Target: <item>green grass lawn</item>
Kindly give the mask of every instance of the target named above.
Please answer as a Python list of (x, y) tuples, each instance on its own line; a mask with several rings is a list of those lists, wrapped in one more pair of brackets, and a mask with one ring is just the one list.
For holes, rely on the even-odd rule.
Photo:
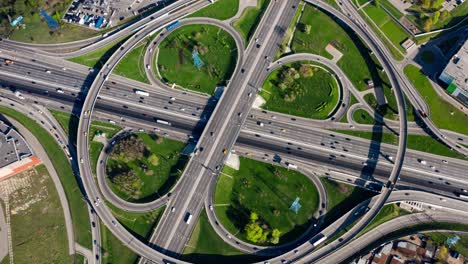
[[(276, 228), (281, 231), (280, 243), (293, 240), (308, 228), (314, 213), (318, 207), (318, 192), (313, 183), (305, 176), (295, 171), (245, 158), (240, 158), (241, 165), (239, 172), (226, 166), (219, 177), (215, 192), (215, 208), (217, 216), (226, 229), (241, 239), (246, 241), (244, 227), (249, 220), (250, 212), (256, 212), (263, 221), (272, 229)], [(302, 207), (297, 215), (289, 209), (296, 197), (299, 197)], [(274, 215), (275, 209), (279, 213)]]
[(257, 0), (257, 7), (248, 7), (244, 9), (239, 19), (234, 22), (233, 25), (240, 33), (244, 39), (245, 43), (248, 43), (255, 31), (257, 26), (261, 19), (264, 11), (265, 11), (270, 1), (271, 0)]
[(68, 263), (73, 262), (74, 256), (68, 255), (68, 243), (63, 210), (54, 184), (47, 170), (43, 164), (31, 169), (23, 172), (11, 178), (11, 181), (21, 179), (29, 182), (28, 186), (18, 189), (9, 195), (10, 205), (10, 211), (16, 213), (11, 213), (11, 230), (14, 259), (15, 263)]
[(92, 169), (93, 174), (96, 175), (97, 162), (99, 157), (100, 153), (104, 146), (101, 142), (92, 141), (91, 143), (90, 141), (89, 153)]
[(377, 7), (372, 4), (370, 4), (363, 8), (363, 9), (367, 14), (390, 40), (401, 52), (406, 53), (405, 49), (399, 45), (409, 37), (408, 33), (396, 22), (381, 8)]
[(402, 18), (405, 15), (399, 11), (393, 4), (388, 1), (390, 0), (381, 0), (381, 6), (385, 8), (388, 12), (398, 19)]
[(249, 263), (262, 260), (257, 256), (247, 255), (243, 252), (234, 248), (223, 241), (217, 234), (210, 224), (205, 211), (203, 211), (200, 216), (196, 225), (192, 232), (190, 239), (186, 245), (182, 257), (183, 260), (193, 263), (227, 263), (225, 264)]
[[(450, 157), (455, 158), (464, 159), (463, 155), (451, 150), (446, 146), (442, 143), (435, 139), (429, 136), (419, 135), (407, 135), (407, 148), (410, 149), (426, 152), (438, 155)], [(345, 130), (334, 130), (337, 132), (341, 133), (355, 136), (368, 139), (370, 140), (375, 137), (372, 132), (359, 131)], [(384, 143), (396, 145), (398, 144), (398, 138), (396, 135), (388, 133), (378, 134), (378, 138), (381, 138), (381, 142)]]
[[(231, 76), (235, 67), (237, 59), (237, 49), (234, 39), (225, 31), (215, 26), (209, 25), (187, 25), (173, 31), (161, 44), (159, 47), (158, 65), (159, 71), (164, 80), (194, 91), (212, 94), (218, 85), (224, 85)], [(192, 53), (195, 47), (198, 47), (199, 58), (205, 63), (199, 71), (195, 66), (192, 57)]]
[(285, 99), (292, 86), (290, 86), (285, 89), (280, 89), (280, 83), (282, 82), (281, 73), (291, 67), (297, 70), (301, 67), (301, 64), (311, 64), (308, 62), (301, 62), (299, 63), (291, 63), (280, 68), (271, 73), (265, 81), (261, 95), (267, 102), (261, 107), (268, 110), (309, 118), (320, 119), (326, 119), (334, 109), (338, 101), (339, 94), (337, 81), (333, 75), (323, 69), (316, 67), (312, 77), (302, 77), (293, 81), (297, 88), (296, 96), (296, 100), (289, 100)]
[[(325, 13), (315, 8), (309, 4), (306, 4), (300, 23), (310, 25), (312, 28), (310, 35), (296, 28), (291, 46), (293, 51), (297, 53), (303, 52), (317, 54), (331, 59), (332, 57), (325, 49), (328, 44), (331, 44), (343, 54), (342, 58), (338, 61), (338, 65), (353, 83), (356, 88), (362, 91), (367, 88), (366, 80), (373, 79), (376, 85), (381, 83), (379, 75), (379, 69), (366, 48), (357, 36), (343, 28), (329, 16)], [(327, 28), (327, 30), (320, 30), (323, 28)]]
[(359, 234), (360, 235), (361, 235), (378, 226), (383, 223), (398, 217), (401, 216), (406, 215), (411, 213), (401, 208), (396, 204), (386, 204), (375, 217)]
[(404, 68), (404, 72), (412, 84), (426, 101), (430, 109), (430, 118), (438, 128), (450, 130), (468, 135), (468, 116), (446, 101), (440, 98), (425, 75), (414, 65), (408, 65)]
[(118, 238), (114, 236), (111, 232), (105, 225), (101, 223), (100, 226), (101, 239), (102, 261), (103, 263), (122, 264), (131, 264), (136, 262), (138, 255), (126, 247)]
[(328, 211), (325, 217), (325, 227), (332, 223), (354, 207), (361, 202), (367, 199), (372, 197), (375, 193), (361, 188), (339, 182), (333, 181), (325, 178), (321, 178), (321, 181), (327, 193), (328, 203)]
[(222, 20), (226, 20), (235, 16), (238, 11), (239, 7), (239, 0), (217, 0), (217, 1), (202, 9), (188, 16), (189, 17), (207, 17)]
[[(138, 194), (132, 194), (122, 188), (108, 179), (109, 187), (119, 196), (125, 200), (139, 202), (146, 202), (152, 200), (166, 193), (175, 183), (182, 173), (188, 158), (180, 154), (185, 146), (185, 143), (170, 139), (138, 132), (137, 137), (142, 140), (147, 149), (142, 158), (138, 158), (126, 161), (123, 157), (115, 155), (110, 155), (106, 165), (108, 176), (112, 175), (111, 171), (120, 172), (122, 167), (128, 168), (135, 173), (142, 183), (142, 185)], [(159, 159), (159, 164), (152, 164), (148, 158), (154, 153)], [(145, 165), (147, 169), (144, 169)]]
[(91, 248), (91, 228), (88, 215), (88, 210), (83, 196), (79, 188), (77, 181), (66, 156), (62, 149), (50, 134), (37, 123), (21, 113), (9, 108), (1, 106), (0, 109), (0, 113), (15, 119), (28, 129), (38, 140), (42, 145), (50, 159), (59, 177), (67, 197), (71, 213), (76, 242), (86, 247)]
[(112, 55), (120, 46), (122, 44), (128, 39), (124, 38), (117, 41), (111, 43), (105, 46), (92, 51), (86, 54), (76, 57), (67, 60), (80, 64), (85, 65), (89, 67), (97, 69), (101, 69), (106, 62)]
[[(76, 146), (76, 135), (78, 128), (78, 124), (79, 118), (78, 116), (69, 114), (70, 113), (50, 109), (50, 111), (54, 117), (59, 123), (70, 138), (70, 142)], [(89, 134), (91, 139), (95, 136), (97, 132), (105, 134), (107, 139), (111, 138), (122, 129), (120, 126), (98, 121), (92, 121)]]
[(162, 207), (148, 212), (142, 213), (127, 212), (116, 207), (109, 203), (105, 204), (110, 208), (114, 215), (118, 220), (125, 228), (131, 232), (142, 241), (146, 243), (152, 234), (152, 230), (156, 227), (166, 207)]
[(353, 114), (353, 120), (358, 123), (361, 124), (375, 124), (375, 121), (373, 117), (366, 111), (362, 109), (357, 109)]
[[(146, 65), (144, 65), (144, 57), (146, 50), (148, 42), (142, 42), (136, 47), (126, 55), (125, 55), (123, 59), (118, 63), (113, 72), (118, 75), (146, 83), (149, 83), (145, 70)], [(150, 41), (152, 39), (147, 39)]]
[(92, 30), (85, 27), (59, 21), (60, 29), (53, 31), (50, 30), (46, 22), (39, 13), (39, 9), (42, 8), (48, 12), (48, 14), (55, 18), (54, 12), (57, 12), (60, 18), (68, 8), (71, 1), (66, 1), (52, 1), (46, 2), (44, 1), (31, 3), (24, 8), (27, 10), (17, 15), (22, 15), (23, 19), (21, 23), (25, 24), (27, 28), (14, 29), (10, 36), (10, 39), (23, 42), (36, 43), (60, 43), (86, 39), (94, 36), (103, 34), (107, 30), (101, 31)]

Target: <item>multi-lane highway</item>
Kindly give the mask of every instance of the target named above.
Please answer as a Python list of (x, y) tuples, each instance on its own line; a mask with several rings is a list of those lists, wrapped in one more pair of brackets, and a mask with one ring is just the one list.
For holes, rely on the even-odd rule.
[[(164, 263), (180, 261), (166, 255), (178, 256), (188, 239), (201, 209), (207, 204), (220, 168), (231, 151), (271, 162), (278, 162), (271, 156), (276, 155), (300, 165), (302, 170), (312, 170), (319, 167), (330, 177), (341, 177), (354, 182), (373, 182), (376, 177), (384, 183), (375, 190), (380, 192), (368, 205), (367, 209), (353, 216), (348, 213), (305, 243), (294, 245), (295, 249), (271, 260), (272, 263), (286, 260), (314, 262), (336, 260), (339, 252), (348, 252), (344, 245), (355, 243), (353, 239), (374, 217), (387, 200), (399, 194), (390, 194), (400, 176), (408, 186), (418, 186), (432, 191), (461, 192), (465, 185), (464, 162), (409, 150), (404, 163), (407, 127), (405, 111), (401, 89), (411, 94), (411, 87), (388, 56), (388, 51), (375, 44), (376, 36), (357, 18), (350, 19), (322, 2), (309, 1), (332, 13), (349, 26), (359, 35), (374, 53), (389, 76), (398, 103), (399, 123), (397, 128), (399, 136), (398, 147), (365, 140), (346, 136), (309, 126), (310, 121), (281, 114), (251, 109), (256, 94), (270, 70), (274, 68), (267, 59), (275, 56), (283, 36), (295, 13), (300, 0), (271, 2), (266, 10), (248, 47), (244, 51), (244, 44), (238, 34), (226, 27), (235, 39), (239, 54), (238, 63), (227, 88), (219, 100), (209, 101), (206, 97), (168, 89), (164, 84), (152, 79), (153, 85), (145, 85), (119, 77), (111, 76), (112, 70), (123, 57), (142, 40), (168, 24), (206, 5), (206, 1), (181, 1), (156, 17), (150, 17), (132, 30), (134, 34), (120, 46), (99, 72), (90, 72), (83, 78), (83, 70), (67, 62), (58, 62), (62, 69), (57, 71), (54, 60), (31, 64), (21, 56), (14, 57), (16, 63), (23, 72), (15, 72), (15, 67), (3, 66), (0, 72), (8, 84), (31, 82), (24, 90), (34, 96), (57, 99), (62, 102), (73, 102), (74, 111), (81, 109), (80, 123), (78, 129), (77, 147), (80, 172), (88, 198), (101, 219), (120, 240), (145, 259)], [(111, 201), (131, 211), (143, 211), (167, 203), (167, 208), (151, 240), (154, 250), (135, 238), (118, 222), (105, 205), (91, 173), (88, 149), (88, 133), (95, 106), (108, 116), (120, 115), (117, 119), (123, 122), (125, 118), (134, 123), (150, 124), (157, 119), (170, 120), (171, 126), (164, 128), (179, 133), (200, 135), (196, 145), (197, 153), (190, 160), (180, 180), (171, 192), (171, 197), (166, 196), (150, 204), (136, 205), (119, 200)], [(333, 117), (339, 117), (345, 113), (349, 98), (349, 91), (356, 92), (339, 68), (318, 56), (297, 55), (284, 58), (285, 62), (289, 61), (307, 59), (323, 62), (337, 74), (343, 87), (341, 101)], [(317, 250), (312, 243), (322, 236), (330, 237), (346, 225), (356, 220), (356, 224), (344, 235)], [(429, 120), (425, 120), (432, 132), (447, 144), (463, 153), (463, 149), (453, 138), (441, 133)], [(139, 98), (133, 93), (132, 86), (143, 87), (153, 95), (149, 98)], [(410, 101), (420, 109), (427, 110), (418, 97), (409, 95)], [(219, 23), (208, 19), (187, 19), (185, 23)], [(3, 42), (0, 46), (15, 54), (15, 47), (9, 42)], [(344, 4), (349, 16), (357, 14), (348, 2)], [(111, 41), (103, 39), (87, 47), (103, 45)], [(40, 71), (48, 62), (54, 70), (54, 74), (48, 69)], [(154, 45), (160, 42), (166, 33), (164, 29)], [(47, 87), (46, 92), (38, 93), (36, 87)], [(86, 95), (82, 108), (80, 94)], [(323, 127), (332, 122), (318, 121)], [(125, 33), (117, 33), (112, 35), (116, 39)], [(350, 171), (355, 172), (355, 179), (350, 179)], [(72, 54), (85, 53), (85, 48)], [(62, 53), (59, 57), (66, 57), (68, 53)], [(363, 105), (372, 111), (364, 100)], [(406, 192), (406, 199), (413, 193)], [(431, 195), (425, 202), (435, 198)], [(220, 227), (218, 233), (226, 232)], [(144, 61), (151, 62), (148, 56)]]

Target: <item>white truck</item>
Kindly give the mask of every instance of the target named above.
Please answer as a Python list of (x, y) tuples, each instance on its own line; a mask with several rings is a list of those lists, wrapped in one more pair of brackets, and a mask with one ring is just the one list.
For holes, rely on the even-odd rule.
[(145, 91), (137, 89), (134, 90), (135, 94), (143, 96), (149, 96), (149, 93)]

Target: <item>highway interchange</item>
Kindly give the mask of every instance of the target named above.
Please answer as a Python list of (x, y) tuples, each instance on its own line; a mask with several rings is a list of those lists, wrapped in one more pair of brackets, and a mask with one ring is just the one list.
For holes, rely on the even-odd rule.
[[(77, 143), (79, 171), (90, 203), (106, 226), (133, 251), (142, 256), (141, 262), (180, 263), (176, 258), (188, 240), (195, 221), (188, 225), (184, 220), (188, 212), (196, 219), (204, 206), (208, 206), (218, 171), (216, 167), (224, 163), (228, 150), (271, 163), (275, 154), (295, 164), (300, 164), (306, 175), (319, 167), (327, 177), (355, 183), (381, 192), (369, 204), (365, 214), (349, 218), (349, 213), (310, 239), (312, 242), (324, 235), (330, 237), (342, 228), (342, 222), (351, 223), (358, 219), (358, 223), (342, 237), (315, 251), (312, 243), (306, 242), (269, 261), (273, 263), (284, 261), (313, 262), (326, 259), (327, 263), (337, 263), (341, 251), (351, 253), (348, 245), (359, 240), (352, 240), (378, 212), (385, 203), (413, 199), (439, 206), (442, 200), (432, 193), (423, 199), (409, 191), (403, 196), (391, 191), (399, 179), (406, 188), (416, 188), (447, 195), (466, 189), (466, 162), (415, 151), (405, 151), (406, 132), (422, 133), (413, 123), (407, 127), (401, 89), (409, 96), (411, 102), (428, 112), (425, 103), (412, 94), (407, 81), (373, 33), (362, 22), (352, 6), (342, 5), (352, 19), (339, 12), (335, 14), (358, 33), (379, 59), (390, 78), (399, 104), (399, 123), (394, 129), (400, 134), (398, 147), (369, 141), (324, 130), (325, 123), (319, 121), (312, 127), (310, 121), (251, 108), (257, 91), (265, 79), (270, 68), (274, 69), (279, 63), (264, 61), (263, 56), (274, 57), (282, 40), (284, 30), (290, 23), (299, 1), (275, 1), (269, 5), (255, 33), (260, 45), (251, 42), (244, 50), (244, 43), (238, 34), (231, 32), (239, 49), (237, 66), (225, 92), (219, 100), (168, 88), (156, 79), (152, 80), (153, 86), (111, 75), (114, 67), (132, 48), (145, 38), (177, 19), (206, 5), (208, 1), (179, 1), (172, 14), (153, 19), (129, 28), (135, 32), (107, 62), (99, 72), (87, 73), (87, 68), (52, 60), (32, 61), (17, 51), (16, 43), (1, 41), (0, 48), (5, 49), (4, 54), (16, 54), (14, 67), (0, 67), (1, 79), (5, 85), (16, 86), (33, 98), (39, 98), (70, 107), (71, 112), (81, 112)], [(147, 204), (131, 204), (103, 191), (103, 171), (98, 172), (99, 189), (94, 182), (89, 159), (87, 135), (94, 110), (114, 120), (156, 131), (155, 119), (169, 120), (172, 125), (160, 128), (169, 136), (184, 137), (190, 134), (198, 138), (195, 148), (201, 151), (190, 160), (181, 178), (172, 190), (170, 199), (166, 196)], [(124, 210), (140, 212), (164, 206), (178, 208), (174, 214), (166, 210), (150, 241), (156, 251), (133, 237), (115, 218), (99, 197), (103, 197)], [(336, 65), (328, 63), (326, 59), (318, 56), (297, 54), (290, 58), (283, 58), (284, 62), (302, 60), (320, 61), (333, 70), (344, 89), (341, 102), (333, 116), (341, 117), (346, 111), (350, 91), (355, 93), (355, 88)], [(443, 141), (462, 153), (466, 154), (457, 142), (466, 142), (466, 136), (439, 131), (428, 119), (423, 119), (430, 130)], [(94, 45), (101, 46), (124, 34), (118, 32), (105, 38), (93, 38)], [(143, 99), (133, 94), (134, 86), (151, 92), (151, 97)], [(209, 19), (185, 19), (181, 23), (218, 23)], [(57, 57), (66, 58), (82, 54), (80, 50), (61, 54)], [(317, 1), (309, 1), (325, 10), (332, 11), (328, 5)], [(69, 49), (90, 43), (85, 41), (71, 44)], [(38, 47), (26, 46), (24, 52), (35, 52)], [(458, 206), (462, 202), (457, 201), (449, 206), (463, 212)], [(372, 177), (384, 183), (377, 187)], [(86, 93), (82, 108), (76, 108), (83, 98)], [(49, 52), (42, 52), (37, 56), (51, 56)], [(219, 234), (226, 233), (223, 229), (214, 228)], [(243, 250), (252, 253), (252, 245)], [(44, 74), (44, 68), (50, 70), (52, 74)], [(103, 151), (99, 160), (107, 159)], [(428, 165), (422, 166), (421, 159), (427, 161)], [(237, 247), (246, 246), (227, 241)], [(245, 113), (239, 119), (236, 113)], [(363, 105), (373, 111), (363, 100)]]

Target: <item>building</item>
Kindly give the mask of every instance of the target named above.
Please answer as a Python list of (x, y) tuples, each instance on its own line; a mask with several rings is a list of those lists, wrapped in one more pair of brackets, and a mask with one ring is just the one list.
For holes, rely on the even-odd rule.
[(448, 86), (446, 91), (460, 101), (466, 106), (468, 106), (468, 41), (465, 40), (464, 44), (462, 46), (459, 50), (449, 61), (442, 73), (440, 74), (439, 79)]
[(22, 136), (15, 130), (0, 120), (0, 180), (7, 178), (16, 174), (26, 169), (36, 165), (40, 163), (40, 160), (34, 155), (29, 146)]

